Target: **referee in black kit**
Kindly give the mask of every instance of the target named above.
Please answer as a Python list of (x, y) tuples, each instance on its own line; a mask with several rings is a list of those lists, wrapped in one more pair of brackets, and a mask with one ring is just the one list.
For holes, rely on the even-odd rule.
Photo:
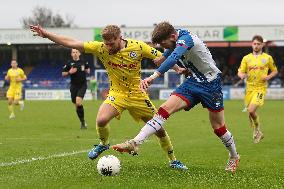
[(71, 79), (70, 91), (71, 93), (71, 99), (74, 104), (76, 108), (76, 111), (81, 123), (81, 129), (87, 129), (87, 125), (84, 118), (84, 109), (82, 103), (85, 94), (87, 89), (87, 85), (86, 74), (90, 74), (90, 70), (88, 62), (85, 62), (81, 60), (80, 59), (81, 52), (76, 49), (72, 49), (71, 52), (72, 60), (67, 63), (63, 68), (62, 76), (66, 76), (70, 75)]

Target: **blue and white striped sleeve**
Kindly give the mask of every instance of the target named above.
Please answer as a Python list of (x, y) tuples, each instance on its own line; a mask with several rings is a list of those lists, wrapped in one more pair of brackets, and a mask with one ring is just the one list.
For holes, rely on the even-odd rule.
[(172, 52), (170, 49), (165, 49), (164, 53), (163, 51), (163, 56), (166, 58), (168, 58)]
[(186, 51), (191, 49), (194, 45), (194, 43), (192, 37), (188, 34), (189, 35), (184, 35), (182, 36), (177, 40), (176, 47), (174, 50), (161, 65), (157, 70), (159, 73), (163, 74), (173, 67)]

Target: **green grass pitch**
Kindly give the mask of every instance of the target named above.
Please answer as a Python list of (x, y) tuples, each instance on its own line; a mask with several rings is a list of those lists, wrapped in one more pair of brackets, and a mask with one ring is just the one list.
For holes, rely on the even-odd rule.
[[(284, 188), (284, 101), (267, 101), (263, 108), (258, 111), (261, 120), (262, 128), (265, 138), (258, 144), (252, 144), (252, 130), (249, 126), (246, 113), (241, 112), (243, 105), (243, 101), (225, 101), (225, 110), (227, 126), (234, 136), (241, 159), (239, 168), (235, 174), (231, 174), (224, 171), (224, 167), (227, 161), (228, 153), (221, 142), (214, 134), (209, 124), (207, 110), (198, 106), (189, 112), (181, 111), (170, 118), (165, 127), (170, 135), (175, 151), (176, 157), (189, 167), (189, 172), (173, 170), (168, 167), (168, 162), (155, 137), (150, 138), (140, 149), (138, 157), (127, 154), (120, 154), (112, 150), (105, 151), (104, 155), (112, 154), (118, 157), (122, 164), (120, 175), (115, 177), (103, 177), (98, 174), (96, 168), (97, 160), (92, 161), (87, 158), (87, 151), (91, 149), (93, 144), (98, 143), (95, 127), (96, 114), (101, 101), (85, 101), (85, 115), (88, 126), (88, 130), (81, 131), (73, 105), (68, 101), (26, 101), (26, 106), (23, 112), (16, 108), (16, 119), (10, 121), (6, 101), (0, 101), (0, 188), (97, 188), (152, 188), (267, 188)], [(126, 111), (120, 121), (114, 119), (111, 123), (111, 144), (120, 143), (135, 136), (143, 124), (134, 122)], [(158, 106), (162, 101), (153, 101)]]

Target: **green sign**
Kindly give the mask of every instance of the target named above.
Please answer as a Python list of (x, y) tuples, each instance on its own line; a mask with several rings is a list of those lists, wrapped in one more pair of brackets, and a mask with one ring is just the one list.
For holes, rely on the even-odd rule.
[(223, 33), (223, 37), (225, 41), (238, 41), (238, 27), (236, 26), (228, 26), (230, 27), (225, 27)]
[(94, 28), (94, 40), (97, 41), (102, 41), (102, 37), (101, 34), (102, 28)]

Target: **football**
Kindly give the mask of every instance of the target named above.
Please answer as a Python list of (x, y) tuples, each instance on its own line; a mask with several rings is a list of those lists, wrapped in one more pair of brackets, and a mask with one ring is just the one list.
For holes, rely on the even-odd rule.
[(120, 164), (120, 160), (116, 157), (112, 155), (107, 155), (100, 158), (97, 164), (97, 169), (99, 174), (105, 176), (114, 176), (119, 174), (121, 166)]

